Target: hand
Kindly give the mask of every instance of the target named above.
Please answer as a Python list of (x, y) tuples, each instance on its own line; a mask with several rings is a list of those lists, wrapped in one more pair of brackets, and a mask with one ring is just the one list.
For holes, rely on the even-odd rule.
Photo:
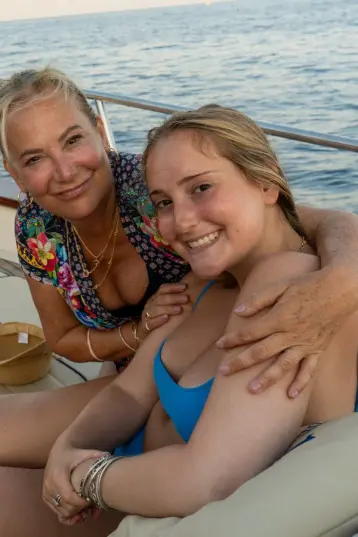
[[(253, 393), (260, 393), (281, 379), (287, 371), (300, 364), (297, 376), (287, 391), (290, 398), (297, 397), (305, 388), (314, 374), (320, 357), (327, 347), (344, 318), (357, 309), (357, 298), (351, 296), (356, 283), (349, 276), (349, 270), (342, 275), (342, 268), (328, 268), (302, 276), (293, 281), (288, 281), (272, 286), (265, 291), (247, 301), (235, 310), (238, 315), (250, 318), (250, 324), (234, 333), (225, 334), (217, 343), (219, 348), (229, 349), (242, 345), (252, 344), (233, 358), (223, 362), (218, 370), (224, 374), (229, 375), (268, 359), (277, 356), (275, 363), (250, 383), (249, 388)], [(269, 311), (257, 319), (254, 315), (269, 306)]]
[[(76, 449), (65, 443), (60, 438), (55, 444), (50, 454), (45, 471), (43, 489), (43, 499), (48, 506), (55, 512), (61, 522), (70, 525), (85, 520), (89, 515), (94, 514), (92, 509), (88, 502), (78, 496), (71, 483), (71, 475), (75, 472), (76, 468), (89, 459), (97, 458), (103, 455), (103, 451)], [(53, 502), (54, 498), (59, 495), (61, 496), (60, 504), (56, 507)]]
[(143, 311), (140, 323), (139, 322), (138, 333), (140, 339), (144, 339), (148, 334), (151, 331), (165, 324), (172, 315), (178, 315), (182, 313), (184, 305), (189, 303), (190, 300), (188, 295), (184, 293), (187, 287), (185, 283), (179, 283), (177, 284), (163, 284), (153, 296), (148, 301)]

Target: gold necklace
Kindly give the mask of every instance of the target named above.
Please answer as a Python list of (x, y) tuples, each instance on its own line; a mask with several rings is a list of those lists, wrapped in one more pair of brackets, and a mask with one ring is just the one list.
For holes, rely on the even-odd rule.
[(305, 237), (301, 237), (301, 244), (297, 251), (298, 252), (304, 251), (303, 250), (304, 248), (307, 243), (307, 239), (306, 241)]
[(116, 227), (113, 234), (113, 244), (110, 259), (108, 260), (107, 267), (105, 273), (103, 277), (99, 283), (93, 286), (94, 290), (97, 290), (104, 282), (108, 274), (113, 262), (114, 252), (117, 238), (119, 231), (119, 220), (118, 218), (116, 225)]
[[(113, 262), (114, 252), (117, 238), (119, 231), (119, 217), (116, 221), (115, 228), (113, 234), (113, 242), (111, 254), (109, 259), (107, 265), (106, 271), (103, 277), (99, 283), (95, 285), (93, 285), (93, 289), (96, 290), (103, 284), (109, 272), (111, 266)], [(82, 260), (82, 255), (78, 247), (78, 243), (75, 241), (76, 248), (79, 258), (84, 276), (87, 277), (93, 272), (98, 265), (90, 270), (92, 271), (87, 270), (84, 266)], [(71, 256), (69, 244), (69, 236), (68, 223), (69, 222), (65, 221), (66, 241), (66, 245), (68, 254), (69, 264), (71, 267)]]
[[(74, 233), (73, 235), (75, 246), (81, 265), (84, 276), (87, 277), (93, 273), (100, 265), (103, 259), (115, 230), (118, 230), (118, 226), (120, 217), (118, 208), (116, 208), (114, 223), (104, 249), (96, 256), (91, 252), (90, 252), (95, 258), (93, 262), (93, 265), (91, 269), (86, 268), (83, 263), (82, 258), (83, 260), (83, 254), (80, 249), (80, 246), (77, 239), (77, 235)], [(66, 220), (66, 222), (66, 233), (69, 234)], [(82, 244), (86, 245), (82, 241)], [(87, 251), (89, 249), (86, 247)]]
[(93, 257), (95, 261), (101, 259), (106, 251), (108, 247), (110, 241), (117, 224), (117, 220), (119, 219), (119, 211), (118, 207), (116, 207), (115, 214), (115, 216), (111, 230), (106, 243), (104, 247), (99, 254), (95, 255), (90, 249), (87, 245), (84, 240), (79, 233), (76, 227), (72, 226), (74, 232), (81, 243), (88, 253)]

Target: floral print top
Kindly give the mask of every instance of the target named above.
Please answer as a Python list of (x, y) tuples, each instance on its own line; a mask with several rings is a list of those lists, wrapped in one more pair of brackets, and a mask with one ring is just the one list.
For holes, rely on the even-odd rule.
[(26, 274), (42, 283), (55, 286), (76, 317), (83, 325), (100, 329), (111, 329), (140, 316), (146, 301), (163, 283), (177, 282), (188, 272), (189, 268), (162, 239), (157, 230), (155, 213), (140, 171), (140, 158), (136, 155), (124, 153), (110, 153), (109, 157), (113, 173), (120, 216), (121, 224), (129, 240), (146, 263), (149, 281), (147, 292), (138, 305), (125, 307), (114, 312), (107, 309), (101, 302), (94, 288), (91, 277), (84, 274), (83, 267), (87, 266), (81, 246), (75, 243), (70, 232), (66, 238), (66, 228), (64, 220), (42, 209), (34, 202), (28, 207), (20, 204), (15, 221), (15, 231), (19, 260), (23, 270)]

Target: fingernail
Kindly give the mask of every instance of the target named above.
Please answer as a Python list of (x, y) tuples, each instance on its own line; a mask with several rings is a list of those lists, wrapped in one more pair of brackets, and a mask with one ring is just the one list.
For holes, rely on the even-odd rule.
[(262, 391), (262, 386), (260, 382), (258, 381), (253, 381), (249, 386), (250, 390), (255, 393), (260, 393), (261, 389)]
[(187, 295), (182, 295), (184, 296), (179, 296), (178, 298), (180, 302), (184, 303), (188, 302), (189, 298)]
[(235, 308), (234, 312), (237, 313), (241, 313), (245, 311), (246, 309), (245, 305), (242, 304), (240, 305), (236, 308)]
[(224, 375), (228, 375), (230, 372), (229, 366), (225, 364), (223, 364), (219, 366), (218, 371), (219, 373)]
[(222, 339), (218, 339), (220, 340), (217, 340), (216, 344), (217, 348), (224, 348), (224, 343)]
[(185, 283), (181, 283), (180, 285), (179, 283), (179, 287), (184, 290), (185, 288), (186, 290), (187, 285)]
[(180, 313), (182, 312), (182, 308), (179, 306), (174, 306), (174, 308), (173, 308), (176, 313)]
[(299, 393), (299, 391), (297, 390), (293, 390), (295, 391), (290, 392), (290, 397), (294, 399), (298, 397)]

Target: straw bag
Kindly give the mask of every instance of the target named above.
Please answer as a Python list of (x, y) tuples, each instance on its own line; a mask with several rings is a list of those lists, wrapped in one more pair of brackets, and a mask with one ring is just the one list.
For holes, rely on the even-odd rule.
[(48, 346), (41, 328), (31, 324), (12, 322), (0, 324), (0, 384), (21, 385), (34, 382), (45, 376), (49, 370), (51, 363), (52, 354)]

